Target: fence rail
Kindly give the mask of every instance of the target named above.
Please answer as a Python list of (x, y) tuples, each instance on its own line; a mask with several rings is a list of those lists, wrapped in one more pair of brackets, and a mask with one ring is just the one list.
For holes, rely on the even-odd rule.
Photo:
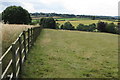
[(30, 49), (33, 45), (36, 40), (36, 39), (39, 35), (42, 29), (41, 27), (33, 27), (35, 28), (31, 28), (22, 32), (19, 36), (13, 44), (12, 42), (12, 44), (2, 56), (0, 59), (0, 63), (1, 61), (0, 65), (2, 65), (2, 75), (0, 75), (0, 79), (3, 80), (1, 79), (6, 79), (6, 78), (10, 80), (13, 79), (17, 79), (20, 75), (22, 72), (22, 66), (25, 61), (27, 58), (27, 54), (29, 53)]

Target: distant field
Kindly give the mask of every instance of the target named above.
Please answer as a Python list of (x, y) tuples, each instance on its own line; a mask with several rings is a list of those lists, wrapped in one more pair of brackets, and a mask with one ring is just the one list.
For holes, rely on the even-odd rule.
[(44, 29), (41, 33), (41, 34), (38, 38), (34, 46), (30, 52), (28, 56), (27, 60), (24, 66), (23, 75), (22, 77), (27, 78), (105, 78), (118, 77), (117, 73), (118, 71), (118, 35), (106, 33), (85, 32), (79, 31), (70, 31), (60, 30)]
[[(76, 27), (78, 25), (81, 23), (82, 24), (88, 25), (94, 23), (98, 23), (99, 20), (93, 20), (92, 20), (88, 18), (66, 18), (54, 17), (55, 21), (56, 19), (59, 20), (55, 22), (59, 23), (61, 25), (68, 21), (72, 23), (72, 25)], [(112, 23), (113, 21), (104, 20), (100, 20), (101, 21), (109, 23)], [(36, 22), (34, 21), (41, 19), (39, 18), (33, 18), (32, 22)], [(113, 23), (117, 24), (117, 22), (115, 22)]]
[(72, 21), (85, 20), (92, 20), (89, 18), (54, 18), (59, 21), (63, 20), (68, 21)]
[[(70, 22), (71, 22), (74, 27), (75, 25), (75, 27), (81, 23), (82, 24), (88, 25), (94, 23), (98, 23), (99, 20), (79, 20), (77, 21), (69, 21)], [(61, 25), (65, 23), (66, 22), (68, 21), (66, 21), (55, 21)], [(109, 23), (112, 23), (112, 21), (102, 20), (99, 21), (101, 21)], [(113, 22), (116, 24), (117, 24), (117, 22)]]

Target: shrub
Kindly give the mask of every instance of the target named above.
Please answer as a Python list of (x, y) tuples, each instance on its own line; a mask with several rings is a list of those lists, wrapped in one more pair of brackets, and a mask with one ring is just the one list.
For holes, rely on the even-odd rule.
[(65, 22), (63, 25), (63, 29), (66, 30), (74, 30), (74, 26), (69, 22)]
[(94, 23), (89, 25), (89, 30), (87, 30), (93, 32), (96, 28), (96, 24)]
[(84, 24), (79, 24), (76, 29), (80, 31), (83, 31), (84, 29)]
[(47, 28), (56, 29), (56, 23), (54, 19), (52, 18), (41, 18), (39, 24), (42, 26), (40, 27)]
[(6, 8), (2, 13), (2, 19), (6, 25), (6, 23), (13, 24), (27, 24), (31, 23), (31, 19), (30, 15), (27, 10), (24, 9), (20, 6), (10, 6)]
[(96, 25), (94, 23), (89, 25), (79, 24), (76, 29), (82, 31), (94, 31), (96, 29)]
[(117, 33), (116, 25), (113, 23), (109, 23), (111, 24), (107, 24), (106, 28), (106, 32), (111, 33)]
[(97, 29), (101, 32), (106, 32), (106, 27), (107, 23), (99, 21), (97, 24)]

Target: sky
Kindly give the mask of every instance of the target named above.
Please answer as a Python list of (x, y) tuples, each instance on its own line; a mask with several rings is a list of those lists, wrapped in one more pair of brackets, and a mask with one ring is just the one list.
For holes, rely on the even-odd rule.
[(117, 16), (118, 14), (118, 4), (119, 0), (0, 0), (0, 13), (7, 7), (12, 5), (21, 6), (25, 9), (29, 11), (28, 12), (32, 13), (35, 12), (51, 13), (71, 14), (80, 15), (93, 15), (108, 16)]

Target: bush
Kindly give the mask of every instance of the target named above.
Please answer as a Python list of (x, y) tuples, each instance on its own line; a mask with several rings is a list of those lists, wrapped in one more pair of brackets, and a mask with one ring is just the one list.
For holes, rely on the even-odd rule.
[(6, 25), (6, 23), (13, 24), (27, 24), (31, 23), (31, 19), (30, 15), (27, 10), (24, 9), (20, 6), (9, 6), (11, 7), (7, 7), (2, 13), (2, 19)]
[(107, 24), (106, 28), (106, 32), (111, 33), (117, 33), (116, 25), (113, 23), (109, 23), (111, 24)]
[(79, 24), (76, 29), (80, 31), (83, 31), (84, 29), (84, 24)]
[(69, 22), (65, 22), (63, 25), (63, 29), (66, 30), (74, 30), (74, 26)]
[(87, 30), (92, 32), (95, 31), (96, 28), (96, 24), (94, 23), (89, 25), (89, 30)]
[(106, 27), (107, 23), (99, 21), (97, 24), (97, 29), (101, 32), (106, 32)]
[(56, 23), (54, 19), (52, 18), (41, 18), (39, 24), (42, 26), (40, 27), (47, 28), (56, 29)]
[(96, 25), (94, 23), (89, 25), (79, 24), (76, 29), (80, 31), (94, 31), (96, 29)]

